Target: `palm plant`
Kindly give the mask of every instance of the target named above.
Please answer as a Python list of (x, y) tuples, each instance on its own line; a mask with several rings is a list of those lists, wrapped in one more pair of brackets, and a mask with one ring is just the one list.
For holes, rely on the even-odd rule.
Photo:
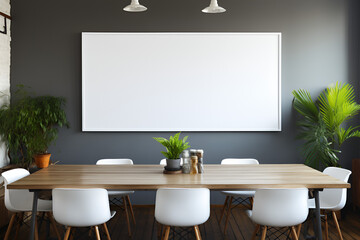
[(347, 121), (359, 113), (360, 109), (360, 105), (355, 102), (355, 96), (353, 87), (349, 84), (336, 83), (334, 86), (329, 87), (322, 92), (316, 102), (313, 101), (309, 92), (301, 89), (297, 91), (293, 90), (294, 99), (293, 106), (296, 111), (301, 114), (302, 118), (297, 122), (300, 128), (300, 132), (298, 138), (305, 141), (304, 148), (305, 164), (314, 168), (319, 169), (330, 166), (340, 166), (338, 162), (339, 161), (338, 154), (341, 153), (340, 149), (342, 144), (347, 140), (354, 137), (360, 137), (359, 125), (355, 127), (349, 126), (344, 126)]
[(169, 137), (169, 140), (165, 138), (161, 137), (154, 137), (155, 140), (160, 143), (165, 147), (167, 151), (162, 151), (161, 153), (168, 159), (179, 159), (182, 152), (184, 150), (190, 147), (186, 141), (188, 137), (189, 136), (185, 136), (182, 140), (180, 138), (179, 140), (180, 134), (180, 132), (172, 136)]

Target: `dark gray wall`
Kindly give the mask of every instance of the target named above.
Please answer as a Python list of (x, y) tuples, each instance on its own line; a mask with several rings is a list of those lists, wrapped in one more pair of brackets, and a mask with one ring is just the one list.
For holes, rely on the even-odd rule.
[[(66, 164), (94, 164), (98, 158), (127, 157), (131, 158), (137, 163), (158, 163), (162, 156), (159, 151), (163, 148), (151, 138), (155, 136), (167, 137), (170, 133), (81, 133), (81, 31), (107, 31), (111, 32), (132, 31), (165, 32), (169, 31), (222, 32), (282, 32), (282, 132), (246, 132), (188, 133), (191, 146), (205, 149), (205, 162), (218, 164), (223, 157), (255, 157), (262, 163), (303, 163), (299, 142), (295, 140), (296, 131), (295, 116), (291, 106), (292, 90), (302, 88), (309, 90), (315, 96), (329, 84), (337, 81), (352, 82), (358, 87), (358, 65), (355, 64), (359, 56), (358, 45), (354, 40), (358, 37), (358, 22), (354, 21), (359, 10), (354, 10), (357, 0), (221, 0), (219, 4), (229, 10), (223, 14), (203, 14), (200, 10), (209, 4), (208, 0), (195, 1), (191, 0), (174, 1), (162, 0), (151, 1), (142, 0), (149, 10), (143, 13), (128, 13), (121, 10), (129, 1), (107, 0), (71, 0), (55, 1), (42, 0), (22, 1), (12, 1), (12, 56), (11, 77), (12, 91), (17, 83), (30, 86), (40, 94), (49, 94), (66, 97), (68, 104), (66, 109), (71, 125), (71, 129), (62, 129), (56, 145), (50, 148), (54, 159)], [(345, 146), (340, 163), (345, 167), (351, 167), (351, 159), (359, 156), (357, 140)], [(150, 195), (138, 193), (134, 203), (150, 202)]]

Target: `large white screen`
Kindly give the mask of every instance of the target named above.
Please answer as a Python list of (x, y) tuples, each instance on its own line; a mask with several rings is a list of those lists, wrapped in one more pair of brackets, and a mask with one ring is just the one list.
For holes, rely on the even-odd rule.
[(82, 33), (82, 131), (281, 131), (281, 105), (280, 101), (281, 77), (281, 33)]

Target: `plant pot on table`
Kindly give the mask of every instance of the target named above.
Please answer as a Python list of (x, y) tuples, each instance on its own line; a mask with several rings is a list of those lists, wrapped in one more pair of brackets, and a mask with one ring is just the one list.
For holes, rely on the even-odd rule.
[(35, 162), (37, 167), (40, 168), (44, 168), (48, 167), (50, 160), (50, 158), (51, 154), (49, 153), (45, 153), (47, 154), (40, 154), (34, 155)]
[(166, 162), (167, 164), (165, 168), (168, 171), (177, 171), (181, 169), (181, 160), (180, 158), (178, 159), (166, 159)]

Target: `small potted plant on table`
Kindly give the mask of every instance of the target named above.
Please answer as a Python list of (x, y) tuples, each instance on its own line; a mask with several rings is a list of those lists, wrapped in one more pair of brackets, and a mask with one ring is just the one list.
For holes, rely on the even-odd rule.
[(177, 171), (181, 169), (180, 162), (181, 164), (180, 158), (180, 154), (185, 150), (190, 147), (189, 143), (185, 141), (189, 138), (186, 135), (183, 139), (179, 139), (180, 135), (180, 132), (172, 136), (171, 135), (168, 139), (161, 137), (154, 137), (155, 140), (160, 143), (165, 147), (167, 151), (162, 151), (161, 153), (165, 156), (167, 165), (166, 168), (167, 171)]

